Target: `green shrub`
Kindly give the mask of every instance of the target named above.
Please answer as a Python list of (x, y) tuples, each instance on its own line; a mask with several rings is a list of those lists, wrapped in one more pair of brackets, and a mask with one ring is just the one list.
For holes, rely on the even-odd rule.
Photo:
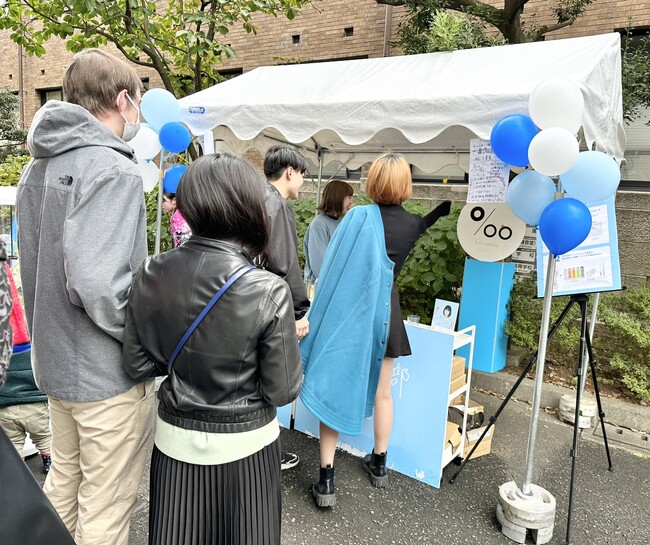
[(605, 294), (601, 299), (603, 304), (601, 314), (604, 325), (610, 330), (611, 336), (604, 345), (611, 368), (619, 373), (623, 384), (641, 400), (650, 401), (650, 331), (648, 327), (650, 323), (650, 283), (640, 288), (630, 289), (620, 293)]
[[(462, 282), (465, 254), (457, 240), (456, 227), (461, 207), (453, 206), (450, 215), (440, 220), (424, 234), (418, 240), (405, 263), (398, 281), (403, 317), (413, 314), (419, 315), (422, 323), (430, 323), (435, 299), (440, 298), (457, 300), (456, 292)], [(296, 220), (301, 268), (305, 266), (302, 243), (306, 229), (315, 216), (315, 199), (301, 199), (292, 202)], [(407, 201), (403, 206), (408, 211), (422, 216), (430, 211), (418, 202)], [(356, 206), (371, 202), (365, 194), (360, 194), (355, 199)]]
[[(601, 294), (594, 334), (593, 348), (599, 382), (606, 384), (613, 384), (626, 391), (627, 395), (650, 402), (650, 333), (647, 328), (650, 321), (650, 284), (640, 288)], [(543, 300), (535, 298), (536, 292), (535, 278), (531, 278), (515, 283), (509, 304), (510, 321), (506, 323), (506, 331), (512, 343), (527, 349), (530, 354), (534, 353), (538, 348)], [(579, 354), (580, 330), (580, 314), (578, 305), (574, 305), (547, 347), (547, 360), (573, 372), (577, 369)], [(554, 297), (551, 306), (551, 326), (568, 303), (569, 297)], [(589, 303), (589, 313), (593, 302), (593, 295)]]
[[(147, 238), (149, 255), (153, 255), (155, 248), (156, 223), (158, 200), (158, 186), (150, 192), (145, 194), (145, 202), (147, 213)], [(169, 227), (169, 215), (163, 213), (161, 221), (161, 238), (160, 251), (163, 252), (172, 248), (172, 236)]]
[(31, 158), (29, 155), (9, 155), (5, 157), (4, 161), (0, 162), (0, 185), (5, 186), (15, 186), (19, 183), (20, 176), (24, 167)]

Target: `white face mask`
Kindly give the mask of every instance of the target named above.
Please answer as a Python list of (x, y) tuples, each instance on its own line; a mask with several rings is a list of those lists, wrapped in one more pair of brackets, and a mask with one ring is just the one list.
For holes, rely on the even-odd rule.
[(131, 98), (127, 93), (125, 96), (137, 112), (138, 116), (136, 122), (129, 122), (126, 118), (122, 112), (120, 112), (125, 122), (122, 139), (127, 142), (131, 140), (136, 136), (140, 129), (140, 111)]

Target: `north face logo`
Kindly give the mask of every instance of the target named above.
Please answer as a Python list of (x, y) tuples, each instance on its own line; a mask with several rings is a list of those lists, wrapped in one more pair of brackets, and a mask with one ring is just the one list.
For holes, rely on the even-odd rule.
[(73, 177), (68, 175), (64, 176), (58, 178), (60, 184), (68, 186), (72, 185), (73, 181)]

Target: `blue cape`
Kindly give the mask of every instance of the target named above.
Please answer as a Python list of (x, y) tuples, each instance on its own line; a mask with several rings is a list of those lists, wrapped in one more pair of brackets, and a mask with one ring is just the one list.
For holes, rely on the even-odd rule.
[(319, 420), (338, 432), (353, 435), (361, 434), (363, 418), (371, 415), (389, 330), (391, 293), (394, 263), (387, 257), (382, 219), (378, 205), (354, 207), (345, 217), (328, 245), (317, 286), (315, 298), (308, 315), (310, 326), (309, 335), (300, 343), (305, 375), (300, 395), (302, 402)]

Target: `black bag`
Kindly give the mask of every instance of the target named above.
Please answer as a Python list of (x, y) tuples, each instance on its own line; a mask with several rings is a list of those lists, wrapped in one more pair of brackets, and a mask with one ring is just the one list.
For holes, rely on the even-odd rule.
[(0, 428), (0, 540), (3, 545), (74, 545), (74, 541), (57, 513), (43, 492), (40, 486), (5, 433)]

